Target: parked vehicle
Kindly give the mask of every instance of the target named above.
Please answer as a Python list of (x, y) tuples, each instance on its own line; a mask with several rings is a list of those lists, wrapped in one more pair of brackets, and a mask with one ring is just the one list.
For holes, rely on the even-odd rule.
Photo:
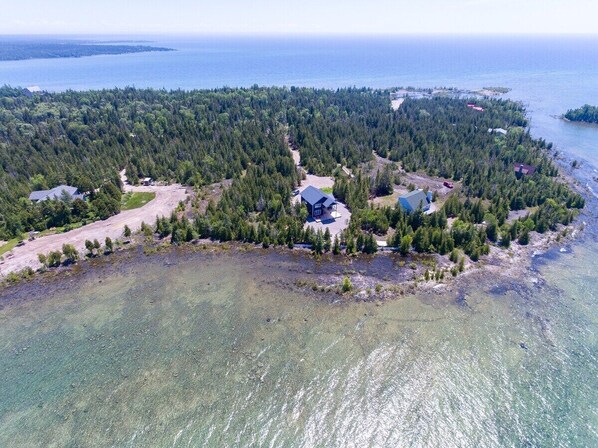
[(454, 188), (454, 184), (453, 183), (448, 181), (444, 181), (443, 184), (446, 187), (450, 189)]

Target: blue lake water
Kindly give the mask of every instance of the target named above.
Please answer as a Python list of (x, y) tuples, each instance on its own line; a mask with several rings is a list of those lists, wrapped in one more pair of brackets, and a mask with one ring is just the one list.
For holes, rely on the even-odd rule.
[(130, 86), (177, 89), (270, 85), (333, 87), (453, 86), (464, 88), (503, 86), (513, 89), (507, 96), (527, 104), (534, 134), (554, 143), (565, 155), (564, 166), (574, 158), (585, 163), (572, 173), (584, 188), (589, 202), (580, 219), (588, 224), (578, 240), (538, 257), (533, 269), (518, 279), (486, 278), (464, 290), (468, 306), (456, 305), (453, 295), (434, 294), (410, 297), (381, 305), (323, 303), (280, 288), (286, 267), (264, 261), (259, 271), (277, 273), (271, 278), (255, 272), (256, 262), (216, 259), (205, 261), (175, 257), (166, 265), (157, 258), (117, 272), (100, 270), (77, 284), (52, 285), (45, 300), (9, 301), (0, 311), (0, 364), (7, 380), (0, 383), (0, 445), (41, 446), (50, 439), (58, 445), (177, 446), (597, 446), (598, 416), (598, 289), (595, 272), (598, 251), (596, 181), (598, 162), (598, 127), (569, 124), (554, 117), (585, 103), (598, 105), (598, 37), (429, 38), (227, 38), (145, 37), (157, 45), (175, 48), (176, 52), (64, 59), (0, 62), (0, 84), (41, 86), (44, 90), (93, 89)]

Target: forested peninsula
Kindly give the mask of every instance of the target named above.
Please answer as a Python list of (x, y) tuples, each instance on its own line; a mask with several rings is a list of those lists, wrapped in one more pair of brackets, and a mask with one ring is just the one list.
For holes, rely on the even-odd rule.
[(105, 55), (114, 55), (132, 53), (160, 51), (174, 51), (173, 49), (161, 47), (157, 47), (145, 45), (137, 45), (117, 43), (100, 43), (81, 41), (20, 41), (12, 39), (5, 39), (0, 42), (0, 61), (52, 58), (76, 58), (88, 56)]
[[(144, 231), (178, 243), (198, 238), (226, 241), (233, 240), (270, 245), (311, 244), (316, 251), (376, 252), (375, 236), (382, 236), (405, 252), (452, 254), (458, 247), (474, 261), (488, 252), (490, 244), (509, 245), (513, 239), (525, 244), (530, 232), (543, 232), (571, 222), (585, 201), (562, 180), (548, 153), (552, 145), (530, 136), (522, 105), (506, 100), (478, 100), (474, 107), (465, 100), (450, 98), (406, 99), (398, 110), (390, 109), (390, 91), (352, 88), (333, 90), (306, 88), (264, 88), (173, 91), (131, 88), (99, 91), (54, 93), (26, 97), (20, 88), (0, 88), (0, 238), (7, 239), (26, 232), (82, 220), (88, 222), (118, 212), (119, 170), (124, 168), (131, 179), (147, 177), (189, 185), (197, 190), (228, 178), (227, 187), (219, 198), (202, 207), (199, 196), (193, 199), (192, 218), (174, 214), (145, 226)], [(351, 222), (336, 241), (305, 226), (306, 206), (290, 200), (303, 174), (294, 163), (289, 147), (300, 150), (302, 168), (310, 173), (335, 176), (334, 195), (352, 211)], [(458, 185), (434, 213), (425, 214), (420, 210), (409, 214), (397, 205), (376, 205), (371, 199), (388, 193), (410, 173), (446, 179)], [(61, 184), (73, 185), (90, 194), (90, 200), (75, 206), (58, 200), (34, 204), (27, 197), (34, 188)], [(510, 211), (529, 210), (524, 218), (508, 221)], [(375, 160), (386, 161), (383, 169), (369, 169)], [(353, 172), (346, 176), (343, 166)]]
[(575, 122), (583, 122), (587, 123), (598, 124), (598, 107), (587, 104), (577, 109), (572, 109), (568, 110), (564, 116), (567, 120)]

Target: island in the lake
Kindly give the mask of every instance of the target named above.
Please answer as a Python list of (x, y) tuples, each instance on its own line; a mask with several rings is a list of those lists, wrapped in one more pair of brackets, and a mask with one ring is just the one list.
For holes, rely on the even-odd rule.
[(568, 110), (563, 117), (569, 121), (576, 122), (580, 122), (594, 124), (598, 124), (598, 107), (587, 104), (579, 108)]
[(4, 38), (0, 40), (0, 61), (8, 61), (53, 58), (76, 58), (88, 56), (107, 55), (115, 55), (133, 53), (163, 51), (175, 51), (171, 48), (157, 47), (135, 43), (128, 44), (123, 42), (101, 42), (74, 40), (21, 40), (13, 38)]
[[(168, 91), (132, 88), (84, 92), (34, 93), (4, 86), (0, 91), (3, 119), (0, 125), (2, 171), (0, 177), (0, 274), (10, 281), (31, 276), (35, 268), (44, 271), (78, 263), (80, 257), (95, 258), (127, 246), (141, 247), (146, 254), (160, 250), (163, 245), (216, 245), (234, 242), (244, 247), (298, 249), (345, 263), (361, 253), (392, 252), (399, 257), (393, 279), (439, 283), (481, 264), (525, 256), (525, 247), (568, 236), (577, 211), (584, 206), (584, 199), (565, 178), (551, 158), (551, 144), (530, 135), (524, 109), (519, 103), (455, 91), (438, 94), (405, 90), (282, 88), (219, 89), (206, 91)], [(351, 278), (339, 288), (352, 291)]]

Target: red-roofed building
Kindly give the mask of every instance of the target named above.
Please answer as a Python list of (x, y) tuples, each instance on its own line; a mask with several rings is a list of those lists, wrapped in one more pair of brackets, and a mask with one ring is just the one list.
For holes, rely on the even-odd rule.
[(535, 170), (534, 166), (527, 165), (519, 163), (515, 163), (514, 166), (515, 173), (519, 176), (524, 175), (530, 175), (534, 174)]

